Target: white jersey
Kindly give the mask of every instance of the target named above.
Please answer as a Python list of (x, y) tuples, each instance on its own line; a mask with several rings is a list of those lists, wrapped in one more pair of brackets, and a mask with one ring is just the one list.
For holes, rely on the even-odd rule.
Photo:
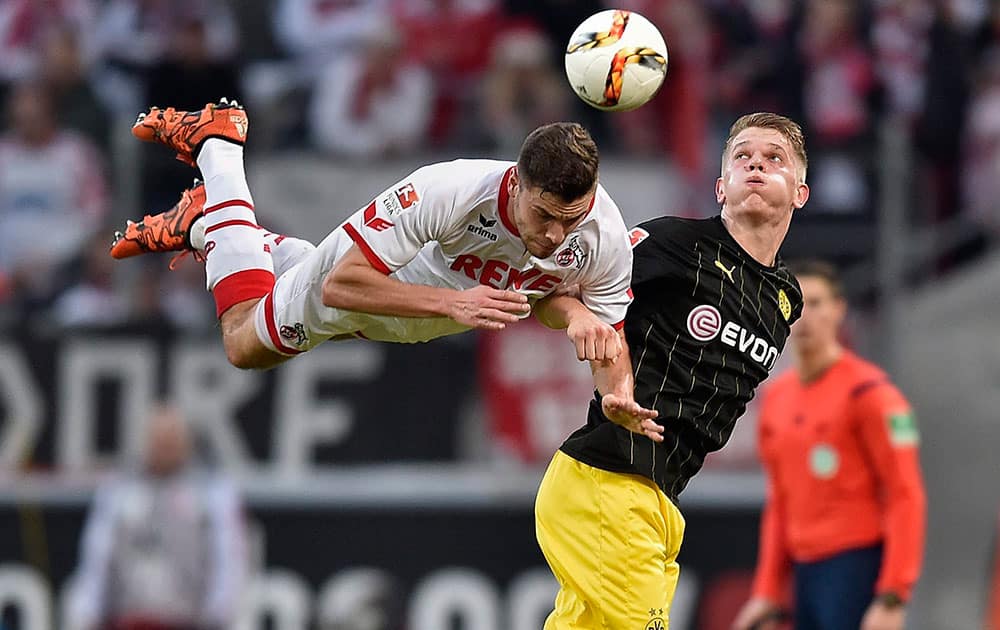
[(357, 211), (318, 246), (316, 254), (277, 279), (272, 305), (262, 305), (257, 328), (266, 345), (286, 354), (295, 354), (333, 336), (353, 333), (369, 339), (397, 342), (420, 342), (469, 329), (445, 317), (413, 318), (374, 315), (327, 307), (322, 304), (322, 280), (350, 245), (356, 245), (375, 268), (404, 282), (463, 290), (482, 284), (527, 295), (531, 304), (564, 285), (579, 285), (583, 303), (604, 322), (620, 328), (631, 299), (629, 288), (633, 258), (621, 212), (601, 185), (588, 213), (550, 258), (541, 259), (531, 256), (504, 210), (508, 204), (507, 184), (515, 163), (489, 160), (458, 160), (422, 167), (377, 196), (368, 206)]

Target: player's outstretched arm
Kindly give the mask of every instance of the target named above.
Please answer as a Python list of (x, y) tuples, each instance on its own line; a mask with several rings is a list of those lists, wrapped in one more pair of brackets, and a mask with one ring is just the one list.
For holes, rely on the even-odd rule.
[(653, 420), (659, 415), (657, 411), (644, 408), (634, 400), (633, 391), (634, 383), (630, 355), (624, 339), (624, 331), (619, 331), (622, 352), (616, 361), (590, 361), (596, 388), (601, 395), (602, 411), (608, 419), (635, 433), (643, 435), (656, 442), (662, 442), (664, 427)]
[(371, 314), (404, 317), (447, 317), (461, 324), (474, 328), (500, 330), (531, 310), (526, 297), (518, 293), (482, 285), (463, 291), (401, 282), (384, 274), (373, 267), (357, 246), (352, 246), (327, 275), (323, 285), (323, 302), (325, 306)]
[(633, 392), (634, 383), (630, 358), (623, 331), (602, 322), (570, 291), (546, 297), (536, 304), (534, 310), (537, 319), (550, 328), (567, 330), (567, 334), (575, 345), (579, 359), (589, 358), (596, 388), (602, 396), (602, 410), (608, 419), (636, 433), (644, 435), (657, 442), (662, 442), (663, 427), (655, 422), (658, 412), (644, 408), (634, 401)]
[(568, 336), (575, 347), (578, 360), (604, 361), (615, 361), (621, 353), (623, 343), (619, 334), (613, 327), (603, 322), (577, 298), (568, 293), (561, 293), (544, 298), (536, 303), (533, 311), (537, 319), (545, 326), (555, 329), (565, 329)]

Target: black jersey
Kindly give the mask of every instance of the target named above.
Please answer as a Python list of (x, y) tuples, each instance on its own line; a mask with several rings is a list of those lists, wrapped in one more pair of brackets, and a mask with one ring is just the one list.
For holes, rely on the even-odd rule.
[(634, 298), (624, 322), (635, 378), (635, 401), (660, 413), (657, 421), (665, 427), (664, 442), (659, 444), (610, 422), (602, 413), (599, 398), (591, 402), (587, 425), (572, 434), (561, 447), (565, 453), (596, 468), (648, 476), (674, 501), (701, 466), (707, 453), (723, 448), (760, 382), (765, 379), (785, 344), (792, 323), (801, 314), (802, 298), (797, 281), (780, 260), (771, 268), (757, 263), (729, 234), (719, 217), (701, 220), (666, 217), (644, 223), (632, 231), (634, 261), (632, 283)]

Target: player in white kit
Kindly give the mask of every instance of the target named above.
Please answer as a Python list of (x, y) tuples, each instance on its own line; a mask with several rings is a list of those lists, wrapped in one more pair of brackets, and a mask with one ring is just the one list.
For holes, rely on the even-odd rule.
[[(566, 328), (580, 359), (591, 359), (599, 391), (610, 395), (611, 412), (621, 414), (637, 430), (650, 430), (654, 414), (633, 403), (630, 361), (615, 361), (623, 346), (620, 330), (630, 301), (631, 249), (619, 208), (597, 181), (598, 151), (586, 130), (572, 122), (542, 126), (526, 138), (517, 163), (488, 160), (461, 160), (424, 166), (391, 187), (346, 220), (316, 247), (302, 240), (268, 233), (257, 224), (243, 166), (243, 147), (249, 123), (243, 107), (223, 101), (193, 113), (153, 108), (137, 120), (132, 133), (141, 139), (161, 143), (177, 151), (179, 159), (200, 168), (206, 183), (186, 192), (175, 208), (128, 225), (112, 246), (112, 256), (122, 258), (148, 252), (193, 249), (205, 255), (208, 287), (216, 301), (227, 357), (237, 368), (270, 368), (327, 340), (355, 337), (394, 342), (419, 342), (475, 328), (498, 330), (528, 315), (534, 305), (536, 317), (552, 328)], [(550, 307), (543, 297), (570, 286), (592, 316), (573, 319), (577, 311)]]

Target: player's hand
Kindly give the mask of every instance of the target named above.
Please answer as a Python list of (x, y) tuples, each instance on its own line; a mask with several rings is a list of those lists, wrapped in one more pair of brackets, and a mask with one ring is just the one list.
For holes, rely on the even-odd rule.
[(903, 630), (905, 621), (905, 606), (888, 606), (883, 603), (876, 601), (870, 605), (862, 621), (861, 630)]
[(578, 360), (605, 361), (613, 361), (621, 354), (622, 347), (620, 334), (611, 326), (603, 322), (587, 310), (587, 315), (574, 317), (570, 322), (566, 330), (567, 335), (575, 347)]
[(780, 610), (776, 604), (764, 598), (754, 597), (747, 601), (741, 609), (733, 623), (732, 630), (778, 630)]
[(531, 309), (526, 296), (512, 291), (496, 289), (485, 285), (480, 285), (473, 288), (461, 291), (449, 306), (449, 317), (456, 322), (469, 327), (490, 330), (502, 330), (507, 324), (516, 323), (520, 317), (529, 313)]
[(643, 408), (631, 399), (610, 393), (604, 395), (601, 400), (603, 413), (610, 420), (635, 433), (643, 435), (656, 442), (663, 442), (663, 427), (652, 420), (658, 416), (658, 411)]

